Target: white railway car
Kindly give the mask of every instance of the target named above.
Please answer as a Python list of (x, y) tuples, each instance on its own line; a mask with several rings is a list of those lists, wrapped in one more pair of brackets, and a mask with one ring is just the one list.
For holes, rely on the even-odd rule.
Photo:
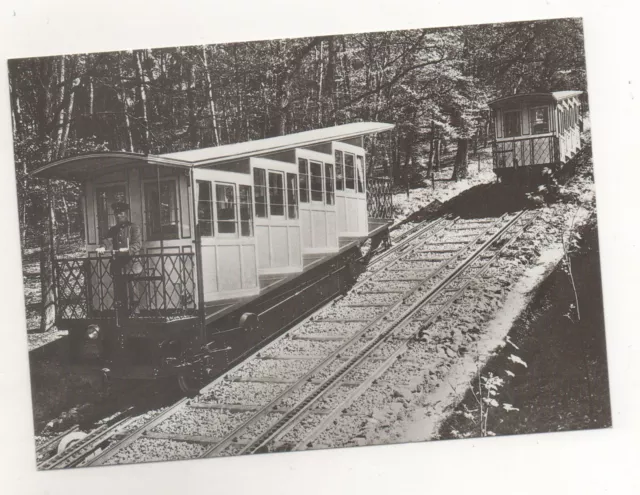
[[(103, 370), (118, 377), (143, 378), (177, 375), (186, 390), (190, 378), (199, 378), (203, 369), (221, 371), (343, 289), (352, 275), (353, 260), (359, 257), (359, 246), (370, 237), (377, 242), (387, 233), (392, 215), (390, 184), (382, 179), (366, 179), (364, 136), (390, 130), (394, 125), (362, 122), (237, 144), (158, 155), (111, 152), (87, 154), (57, 161), (35, 170), (34, 176), (82, 183), (87, 256), (82, 258), (57, 258), (54, 264), (57, 287), (57, 320), (59, 327), (69, 329), (70, 356), (78, 365)], [(129, 220), (141, 228), (141, 251), (101, 253), (100, 244), (116, 221), (110, 206), (119, 202), (129, 204)], [(367, 205), (367, 180), (376, 198)]]

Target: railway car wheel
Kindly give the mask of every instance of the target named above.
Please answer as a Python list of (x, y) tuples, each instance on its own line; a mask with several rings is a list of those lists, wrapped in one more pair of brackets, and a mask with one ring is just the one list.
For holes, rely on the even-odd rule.
[(182, 393), (190, 397), (198, 395), (199, 391), (205, 384), (205, 380), (200, 376), (192, 372), (178, 375), (177, 379), (178, 385)]
[(61, 454), (63, 452), (72, 445), (78, 441), (84, 439), (87, 435), (85, 432), (74, 431), (64, 436), (59, 443), (57, 449), (57, 454)]

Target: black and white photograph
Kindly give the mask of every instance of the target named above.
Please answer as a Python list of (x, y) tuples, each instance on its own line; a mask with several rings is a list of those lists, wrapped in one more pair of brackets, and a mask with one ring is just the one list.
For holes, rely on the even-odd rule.
[[(282, 457), (281, 453), (324, 450), (326, 458), (351, 447), (428, 443), (434, 457), (441, 446), (472, 441), (477, 447), (501, 437), (554, 432), (558, 442), (571, 431), (614, 430), (604, 300), (616, 296), (604, 290), (594, 164), (594, 148), (599, 146), (587, 60), (585, 22), (581, 16), (560, 17), (379, 30), (346, 29), (319, 34), (221, 42), (214, 36), (199, 43), (132, 45), (125, 49), (30, 53), (7, 58), (7, 124), (11, 130), (16, 208), (4, 215), (19, 234), (9, 239), (22, 272), (23, 319), (5, 330), (24, 335), (21, 354), (31, 409), (20, 410), (32, 423), (33, 473), (80, 468), (87, 478), (112, 466), (178, 461), (183, 470), (198, 459), (213, 473), (230, 457)], [(501, 492), (499, 468), (485, 479)], [(581, 436), (584, 450), (599, 448)]]

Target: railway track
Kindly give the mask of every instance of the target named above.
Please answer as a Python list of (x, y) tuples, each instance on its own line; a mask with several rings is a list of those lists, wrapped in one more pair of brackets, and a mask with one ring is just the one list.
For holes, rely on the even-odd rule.
[(466, 220), (447, 218), (428, 223), (415, 230), (389, 254), (376, 260), (348, 295), (327, 305), (217, 380), (204, 387), (197, 398), (181, 400), (122, 440), (116, 441), (92, 459), (78, 462), (74, 465), (96, 465), (168, 459), (222, 456), (278, 450), (298, 450), (310, 447), (317, 437), (387, 369), (403, 351), (408, 342), (423, 331), (463, 293), (533, 221), (535, 213), (526, 211), (490, 220)]
[(78, 437), (74, 442), (69, 444), (64, 450), (53, 453), (53, 455), (46, 455), (56, 448), (69, 434), (76, 433), (80, 433), (77, 425), (50, 440), (38, 449), (38, 458), (41, 458), (37, 465), (37, 470), (47, 470), (74, 467), (84, 462), (104, 446), (117, 437), (117, 431), (133, 419), (129, 415), (124, 415), (126, 416), (115, 421), (108, 422), (94, 429), (83, 437)]

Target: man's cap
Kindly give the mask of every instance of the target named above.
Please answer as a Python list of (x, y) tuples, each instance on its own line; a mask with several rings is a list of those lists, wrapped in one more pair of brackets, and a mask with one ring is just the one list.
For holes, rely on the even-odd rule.
[(117, 202), (112, 204), (112, 209), (115, 214), (117, 214), (121, 212), (125, 212), (129, 211), (129, 206), (127, 203), (121, 202)]

